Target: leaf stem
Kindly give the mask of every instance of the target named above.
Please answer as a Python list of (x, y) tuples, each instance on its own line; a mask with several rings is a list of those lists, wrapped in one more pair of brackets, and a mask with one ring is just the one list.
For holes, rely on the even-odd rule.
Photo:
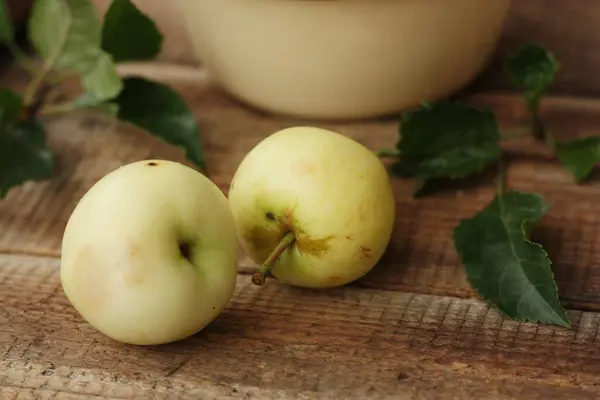
[(52, 69), (52, 63), (45, 62), (40, 71), (36, 72), (32, 80), (26, 89), (24, 96), (23, 103), (26, 107), (33, 106), (31, 105), (40, 101), (39, 96), (40, 89), (42, 88), (45, 79)]
[(379, 157), (396, 158), (400, 156), (400, 151), (396, 149), (390, 148), (382, 148), (375, 153)]
[(39, 88), (38, 93), (32, 100), (29, 104), (24, 104), (21, 110), (20, 120), (23, 121), (28, 120), (36, 116), (43, 105), (44, 102), (48, 93), (52, 90), (52, 86), (42, 83)]
[(23, 103), (26, 109), (31, 107), (32, 103), (42, 103), (44, 99), (38, 99), (38, 93), (44, 85), (44, 81), (52, 72), (57, 61), (59, 60), (68, 40), (68, 35), (71, 30), (73, 23), (72, 15), (68, 22), (66, 29), (64, 30), (65, 34), (60, 37), (56, 46), (56, 51), (45, 60), (40, 71), (37, 71), (27, 88), (24, 95)]
[(31, 76), (35, 76), (38, 70), (38, 69), (32, 61), (21, 49), (13, 40), (9, 40), (4, 43), (11, 54), (17, 61)]
[(293, 232), (287, 232), (273, 251), (267, 258), (256, 273), (252, 277), (252, 283), (260, 286), (265, 284), (265, 279), (266, 275), (272, 267), (273, 265), (289, 246), (294, 242), (295, 238)]
[(521, 127), (513, 129), (507, 130), (501, 132), (501, 139), (504, 140), (509, 140), (527, 137), (531, 137), (531, 129), (528, 127), (522, 127), (521, 125)]
[(532, 130), (534, 138), (539, 141), (543, 142), (549, 147), (553, 149), (555, 146), (555, 140), (551, 133), (547, 130), (539, 113), (537, 105), (530, 107), (530, 110), (532, 118)]
[(498, 196), (504, 195), (506, 191), (506, 172), (507, 164), (505, 155), (501, 154), (498, 160), (497, 168), (496, 185), (496, 191)]
[(40, 115), (46, 116), (73, 111), (76, 107), (75, 103), (71, 101), (65, 102), (55, 104), (51, 104), (42, 108), (40, 111)]

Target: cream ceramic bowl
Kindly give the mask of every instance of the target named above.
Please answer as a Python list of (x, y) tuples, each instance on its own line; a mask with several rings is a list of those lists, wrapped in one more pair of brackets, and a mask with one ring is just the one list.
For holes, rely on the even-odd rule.
[(273, 113), (323, 119), (345, 119), (364, 118), (396, 113), (404, 108), (447, 95), (465, 85), (482, 69), (500, 36), (510, 0), (177, 0), (192, 44), (199, 58), (219, 85), (239, 100)]

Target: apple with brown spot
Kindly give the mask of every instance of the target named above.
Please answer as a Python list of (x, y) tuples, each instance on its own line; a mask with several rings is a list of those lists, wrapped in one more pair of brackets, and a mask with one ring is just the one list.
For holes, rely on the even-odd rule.
[(112, 171), (96, 182), (80, 200), (71, 215), (63, 236), (61, 262), (61, 282), (68, 300), (87, 322), (101, 332), (117, 341), (139, 345), (151, 345), (171, 342), (188, 337), (204, 328), (220, 314), (232, 297), (237, 275), (238, 247), (234, 221), (226, 197), (216, 185), (198, 171), (179, 163), (163, 160), (146, 160), (129, 164)]
[(338, 133), (314, 127), (293, 127), (271, 134), (254, 147), (242, 160), (232, 180), (228, 197), (242, 247), (252, 260), (262, 266), (252, 279), (255, 284), (262, 285), (269, 273), (279, 281), (296, 286), (312, 288), (325, 288), (343, 285), (361, 278), (375, 266), (383, 254), (391, 238), (395, 216), (395, 202), (388, 174), (380, 159), (371, 151), (357, 141)]

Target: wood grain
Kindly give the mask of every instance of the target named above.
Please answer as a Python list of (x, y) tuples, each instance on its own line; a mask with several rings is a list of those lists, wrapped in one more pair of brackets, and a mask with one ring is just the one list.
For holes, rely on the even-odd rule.
[(506, 319), (480, 301), (348, 287), (324, 291), (297, 290), (272, 281), (260, 289), (243, 279), (239, 280), (233, 300), (225, 312), (203, 332), (179, 343), (144, 348), (117, 344), (90, 328), (73, 310), (61, 291), (57, 259), (26, 256), (3, 256), (0, 260), (0, 299), (3, 305), (0, 314), (0, 387), (4, 394), (19, 393), (22, 387), (36, 394), (80, 396), (87, 395), (109, 398), (287, 398), (320, 398), (351, 399), (368, 398), (427, 399), (480, 398), (505, 399), (519, 397), (531, 399), (595, 398), (600, 391), (597, 375), (600, 371), (599, 333), (600, 315), (596, 313), (570, 311), (575, 326), (571, 330), (513, 322)]

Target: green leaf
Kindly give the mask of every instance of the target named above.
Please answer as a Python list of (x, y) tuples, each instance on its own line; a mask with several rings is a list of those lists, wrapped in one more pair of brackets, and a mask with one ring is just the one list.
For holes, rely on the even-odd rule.
[(198, 125), (193, 114), (181, 97), (168, 86), (139, 77), (129, 77), (124, 80), (124, 88), (115, 101), (119, 108), (117, 116), (120, 120), (128, 122), (141, 128), (169, 143), (183, 148), (188, 159), (201, 169), (206, 168)]
[(552, 83), (556, 74), (560, 70), (560, 65), (553, 55), (543, 47), (537, 44), (525, 44), (516, 52), (507, 57), (505, 67), (511, 83), (524, 91), (524, 95), (528, 103), (528, 107), (532, 111), (537, 109), (541, 96)]
[(88, 97), (89, 93), (83, 93), (80, 97), (73, 101), (72, 105), (72, 109), (91, 109), (96, 110), (114, 117), (116, 118), (118, 113), (119, 107), (115, 102), (109, 101), (99, 101), (95, 98), (91, 97)]
[(45, 179), (51, 176), (54, 166), (53, 155), (46, 145), (45, 132), (42, 125), (36, 121), (26, 121), (16, 125), (6, 126), (0, 131), (0, 198), (4, 198), (10, 189), (27, 181)]
[(22, 105), (22, 98), (17, 94), (5, 88), (0, 88), (0, 129), (4, 126), (11, 124), (16, 121), (20, 113)]
[(84, 93), (73, 101), (73, 109), (80, 109), (85, 108), (94, 109), (107, 114), (116, 118), (118, 113), (118, 104), (111, 102), (100, 100), (90, 93)]
[(600, 137), (595, 136), (591, 137), (580, 138), (564, 142), (557, 143), (554, 148), (555, 153), (559, 159), (570, 171), (577, 182), (579, 182), (587, 178), (594, 168), (600, 161)]
[(116, 96), (122, 88), (122, 83), (111, 56), (103, 52), (101, 48), (101, 25), (92, 3), (88, 0), (36, 0), (29, 21), (29, 32), (30, 40), (45, 62), (45, 70), (64, 70), (78, 74), (82, 79), (83, 86), (99, 100), (110, 99)]
[(14, 28), (11, 17), (8, 11), (8, 6), (7, 8), (6, 0), (0, 0), (0, 43), (10, 42), (14, 40)]
[(99, 57), (95, 66), (92, 70), (83, 76), (82, 80), (83, 86), (91, 96), (92, 96), (99, 102), (115, 98), (123, 88), (123, 83), (121, 78), (117, 73), (115, 66), (110, 55), (106, 54), (101, 54)]
[(484, 298), (510, 317), (520, 321), (535, 321), (569, 327), (570, 323), (566, 311), (559, 302), (557, 286), (551, 268), (551, 262), (542, 246), (529, 240), (532, 228), (546, 213), (549, 207), (540, 195), (512, 191), (503, 195), (499, 195), (482, 211), (470, 219), (463, 220), (454, 230), (454, 244), (466, 269), (468, 279), (473, 288)]
[(80, 73), (87, 73), (94, 65), (101, 51), (100, 45), (101, 41), (101, 25), (90, 0), (36, 0), (32, 9), (29, 21), (29, 36), (33, 45), (45, 61), (51, 64), (56, 69), (67, 69), (76, 71)]
[(403, 114), (399, 129), (401, 137), (396, 146), (401, 155), (400, 160), (394, 167), (395, 173), (416, 178), (423, 187), (428, 180), (435, 178), (461, 178), (480, 171), (497, 160), (501, 151), (499, 144), (500, 136), (495, 116), (490, 110), (478, 108), (457, 102), (442, 101), (425, 105), (416, 110), (408, 111)]
[(109, 9), (105, 15), (102, 34), (102, 48), (113, 56), (115, 62), (142, 60), (146, 60), (154, 58), (160, 51), (163, 43), (163, 36), (153, 21), (148, 16), (144, 14), (129, 0), (113, 0)]

